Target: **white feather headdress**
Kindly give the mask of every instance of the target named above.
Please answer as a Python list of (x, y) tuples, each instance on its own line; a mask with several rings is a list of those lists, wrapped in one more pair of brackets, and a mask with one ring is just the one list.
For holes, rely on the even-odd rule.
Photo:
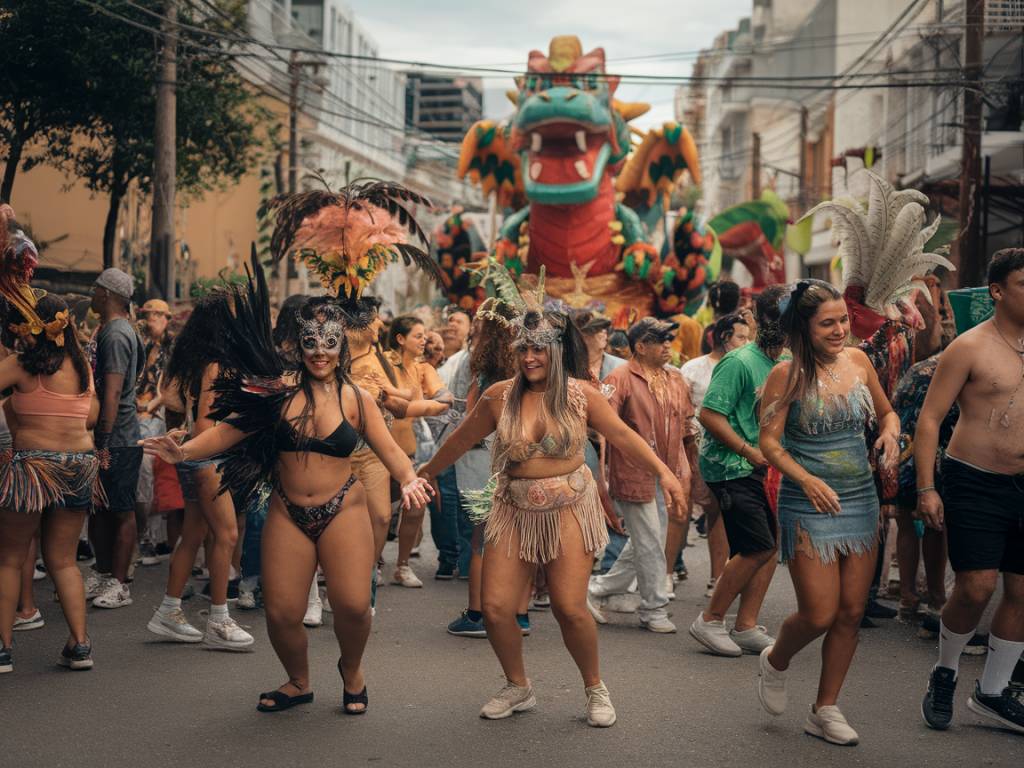
[(916, 190), (896, 190), (885, 180), (871, 171), (864, 169), (871, 183), (867, 206), (853, 198), (842, 198), (816, 205), (802, 217), (801, 221), (821, 211), (831, 213), (833, 234), (839, 241), (838, 255), (842, 258), (844, 289), (852, 285), (864, 287), (864, 305), (883, 315), (886, 308), (908, 293), (915, 277), (923, 276), (939, 265), (950, 270), (956, 269), (949, 260), (936, 253), (925, 253), (924, 247), (938, 229), (942, 216), (938, 216), (927, 226), (924, 205), (928, 203), (927, 196)]

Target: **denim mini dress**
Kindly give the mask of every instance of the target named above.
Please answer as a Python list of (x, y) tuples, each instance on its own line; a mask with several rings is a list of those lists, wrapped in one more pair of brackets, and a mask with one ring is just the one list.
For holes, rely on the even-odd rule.
[(867, 385), (858, 381), (847, 396), (813, 394), (790, 405), (785, 430), (785, 447), (794, 460), (811, 474), (827, 483), (839, 496), (841, 511), (835, 515), (817, 512), (798, 484), (784, 476), (779, 493), (780, 559), (785, 563), (799, 551), (815, 551), (823, 563), (831, 563), (841, 555), (867, 553), (873, 547), (877, 536), (880, 507), (866, 443), (865, 429), (875, 418), (873, 403)]

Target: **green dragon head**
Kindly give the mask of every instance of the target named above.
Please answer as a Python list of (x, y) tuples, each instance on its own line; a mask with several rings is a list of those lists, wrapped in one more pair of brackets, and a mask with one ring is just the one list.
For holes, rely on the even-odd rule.
[(613, 97), (619, 78), (605, 74), (605, 53), (601, 47), (584, 55), (579, 39), (573, 35), (552, 38), (548, 56), (537, 50), (530, 52), (527, 74), (517, 79), (518, 89), (515, 99), (518, 108), (513, 121), (515, 141), (521, 156), (522, 177), (526, 194), (530, 201), (545, 204), (576, 204), (590, 201), (595, 197), (605, 176), (626, 157), (630, 147), (628, 126), (616, 107)]

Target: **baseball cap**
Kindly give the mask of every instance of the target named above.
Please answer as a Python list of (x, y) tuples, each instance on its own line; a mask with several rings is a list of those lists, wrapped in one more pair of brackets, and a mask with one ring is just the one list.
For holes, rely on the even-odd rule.
[(593, 334), (603, 330), (607, 330), (611, 325), (611, 320), (595, 311), (584, 309), (571, 310), (570, 316), (573, 323), (582, 334)]
[(114, 268), (107, 268), (96, 279), (95, 284), (113, 293), (126, 299), (131, 299), (134, 292), (134, 281), (132, 277), (120, 269)]
[(144, 303), (139, 312), (141, 314), (154, 313), (163, 314), (169, 317), (172, 315), (169, 305), (166, 301), (159, 299), (150, 299)]
[(633, 325), (627, 332), (627, 336), (631, 349), (639, 342), (652, 338), (659, 342), (670, 340), (679, 326), (678, 323), (662, 320), (652, 317), (645, 317)]

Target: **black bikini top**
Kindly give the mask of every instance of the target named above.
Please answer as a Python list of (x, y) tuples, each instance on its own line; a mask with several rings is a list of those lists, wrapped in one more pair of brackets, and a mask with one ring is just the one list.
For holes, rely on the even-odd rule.
[(280, 452), (310, 452), (338, 458), (345, 458), (350, 456), (359, 442), (360, 436), (345, 418), (332, 434), (325, 438), (299, 436), (291, 424), (284, 421), (278, 422), (277, 433), (277, 447)]

